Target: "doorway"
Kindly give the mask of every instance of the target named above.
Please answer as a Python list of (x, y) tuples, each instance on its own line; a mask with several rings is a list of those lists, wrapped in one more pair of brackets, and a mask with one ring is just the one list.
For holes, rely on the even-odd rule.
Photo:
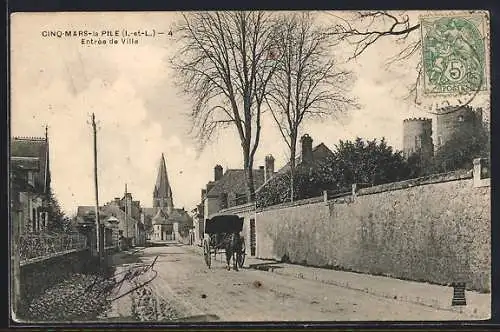
[(256, 254), (256, 236), (255, 223), (255, 219), (253, 218), (251, 219), (250, 220), (250, 246), (251, 256), (255, 256)]

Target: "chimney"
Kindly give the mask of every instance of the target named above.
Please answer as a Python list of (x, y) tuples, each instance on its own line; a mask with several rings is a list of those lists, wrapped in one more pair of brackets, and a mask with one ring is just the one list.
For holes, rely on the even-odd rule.
[(312, 162), (313, 158), (312, 149), (312, 138), (307, 134), (306, 134), (301, 137), (302, 152), (301, 150), (301, 162), (304, 163), (308, 163)]
[(119, 197), (115, 197), (114, 199), (114, 203), (119, 206), (120, 204), (121, 199)]
[(265, 182), (269, 180), (272, 176), (274, 173), (274, 157), (271, 155), (267, 155), (265, 158)]
[(201, 201), (203, 201), (205, 197), (207, 190), (205, 189), (201, 189)]
[(223, 175), (223, 169), (221, 165), (216, 165), (214, 168), (214, 181), (218, 181)]
[(209, 191), (210, 193), (210, 190), (214, 187), (215, 183), (213, 181), (209, 181), (211, 182), (207, 183), (206, 189), (206, 193), (207, 195)]

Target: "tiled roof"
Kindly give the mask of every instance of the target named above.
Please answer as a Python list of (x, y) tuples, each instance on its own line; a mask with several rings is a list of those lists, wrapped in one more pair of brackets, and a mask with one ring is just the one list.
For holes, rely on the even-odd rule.
[[(100, 217), (105, 218), (113, 215), (120, 220), (125, 220), (125, 212), (117, 206), (113, 205), (107, 205), (99, 208)], [(77, 218), (81, 222), (83, 221), (83, 217), (90, 214), (91, 215), (95, 214), (95, 206), (79, 206), (77, 210)], [(130, 216), (127, 216), (128, 220), (134, 223), (138, 223), (139, 222)]]
[[(313, 159), (315, 161), (323, 159), (326, 155), (333, 155), (333, 152), (323, 143), (321, 143), (314, 147), (312, 151)], [(286, 172), (290, 169), (290, 162), (289, 162), (284, 166), (275, 173), (282, 174)], [(302, 162), (302, 155), (300, 152), (296, 158), (296, 166), (300, 165)]]
[[(333, 155), (333, 152), (323, 143), (321, 143), (314, 147), (312, 153), (313, 157), (313, 161), (316, 161), (321, 160), (327, 156), (329, 156)], [(287, 172), (290, 168), (290, 162), (288, 162), (288, 163), (276, 172), (268, 179), (266, 180), (268, 181), (278, 175), (281, 175)], [(299, 166), (302, 162), (302, 155), (299, 151), (299, 153), (295, 160), (296, 160), (296, 166)], [(262, 183), (258, 188), (257, 186), (256, 192), (257, 192), (263, 187), (265, 183)]]
[[(10, 149), (11, 165), (14, 166), (14, 171), (19, 170), (18, 166), (23, 166), (25, 169), (38, 170), (38, 177), (35, 184), (35, 187), (40, 189), (47, 190), (50, 188), (50, 184), (49, 153), (49, 145), (46, 138), (32, 137), (15, 137), (11, 139)], [(38, 158), (38, 165), (35, 166), (35, 160), (27, 161), (32, 158)], [(24, 158), (24, 162), (20, 160)]]
[[(95, 206), (78, 206), (77, 211), (76, 217), (78, 222), (85, 222), (84, 217), (90, 215), (94, 215), (95, 213)], [(107, 217), (105, 215), (102, 207), (100, 207), (99, 212), (103, 216)]]
[(164, 209), (158, 209), (157, 213), (156, 214), (152, 219), (154, 225), (161, 225), (168, 224), (168, 215), (162, 210)]
[[(207, 194), (207, 196), (218, 196), (223, 193), (229, 193), (242, 194), (246, 192), (246, 180), (245, 171), (242, 169), (228, 169), (220, 179), (216, 181), (214, 186)], [(258, 188), (264, 182), (264, 178), (265, 170), (257, 169), (253, 170), (254, 188)]]
[(192, 218), (189, 216), (188, 212), (183, 209), (173, 209), (171, 215), (168, 217), (172, 220), (179, 221), (177, 222), (184, 223), (190, 223), (192, 222)]
[(152, 218), (155, 214), (155, 212), (156, 208), (147, 208), (143, 207), (142, 210), (142, 211), (147, 219), (147, 217)]
[(31, 137), (27, 138), (23, 137), (14, 137), (11, 141), (10, 152), (11, 156), (24, 157), (40, 157), (40, 155), (45, 153), (46, 142), (45, 138)]
[(152, 218), (153, 224), (157, 225), (164, 224), (171, 224), (175, 222), (184, 223), (190, 223), (191, 219), (185, 210), (181, 209), (172, 209), (171, 213), (169, 214), (163, 209), (158, 209), (156, 215)]

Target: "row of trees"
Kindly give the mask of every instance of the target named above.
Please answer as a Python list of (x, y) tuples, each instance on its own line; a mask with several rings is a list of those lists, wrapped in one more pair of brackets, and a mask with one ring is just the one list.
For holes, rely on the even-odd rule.
[[(435, 156), (423, 163), (420, 154), (416, 153), (406, 159), (400, 151), (396, 151), (386, 143), (385, 139), (377, 140), (364, 140), (358, 137), (353, 141), (340, 141), (333, 150), (333, 155), (312, 164), (300, 164), (294, 174), (289, 171), (274, 177), (258, 191), (256, 201), (257, 207), (264, 207), (290, 201), (291, 194), (294, 200), (303, 199), (320, 196), (324, 190), (332, 191), (337, 193), (350, 191), (352, 183), (361, 183), (367, 185), (376, 185), (404, 180), (432, 174), (440, 173), (462, 169), (471, 169), (474, 158), (490, 158), (489, 128), (485, 125), (475, 130), (465, 130), (459, 131), (437, 150)], [(292, 175), (294, 179), (294, 189), (289, 186)]]
[(289, 177), (294, 176), (295, 189), (293, 193), (295, 200), (319, 196), (325, 190), (336, 192), (350, 192), (352, 183), (361, 183), (371, 185), (375, 185), (407, 179), (413, 171), (400, 151), (394, 151), (383, 138), (379, 141), (375, 140), (364, 140), (358, 137), (353, 141), (339, 141), (333, 151), (333, 155), (311, 164), (303, 164), (299, 165), (295, 174), (288, 172), (275, 177), (258, 191), (256, 206), (263, 207), (290, 201), (290, 194)]
[[(354, 78), (351, 72), (344, 70), (332, 51), (347, 45), (351, 46), (353, 54), (348, 59), (356, 59), (379, 40), (393, 38), (399, 46), (388, 62), (392, 63), (414, 57), (422, 46), (418, 36), (419, 22), (413, 22), (404, 12), (398, 13), (378, 11), (354, 13), (351, 18), (332, 16), (331, 25), (319, 24), (316, 14), (301, 12), (290, 13), (250, 12), (234, 12), (209, 12), (185, 14), (173, 30), (181, 46), (172, 60), (172, 66), (178, 75), (177, 83), (193, 102), (191, 116), (194, 132), (202, 150), (218, 130), (229, 127), (236, 129), (241, 144), (249, 201), (255, 200), (255, 192), (252, 169), (261, 134), (262, 114), (267, 111), (271, 114), (289, 151), (290, 173), (286, 185), (290, 199), (300, 197), (303, 193), (294, 194), (294, 188), (308, 186), (300, 180), (306, 177), (301, 169), (295, 177), (296, 148), (300, 130), (305, 120), (330, 116), (358, 107), (354, 98), (350, 97), (350, 90)], [(473, 152), (448, 148), (442, 149), (430, 165), (423, 165), (415, 155), (405, 162), (383, 142), (379, 143), (366, 142), (366, 149), (379, 150), (376, 154), (378, 159), (363, 167), (375, 168), (387, 163), (387, 167), (406, 166), (400, 169), (411, 170), (409, 176), (415, 177), (430, 172), (444, 171), (463, 166), (464, 161), (454, 161), (469, 158)], [(376, 183), (383, 180), (383, 175), (369, 172), (362, 176), (353, 163), (351, 168), (341, 164), (341, 153), (362, 150), (360, 141), (339, 143), (335, 169), (346, 173), (340, 176), (347, 181)], [(409, 87), (409, 96), (415, 94), (415, 101), (422, 68), (420, 63), (415, 70), (415, 84)], [(473, 150), (481, 149), (484, 139), (478, 139)], [(454, 143), (447, 143), (450, 148)]]
[(71, 222), (69, 217), (65, 215), (65, 214), (61, 208), (58, 200), (52, 190), (50, 190), (48, 196), (48, 206), (49, 230), (56, 232), (66, 232), (70, 231), (71, 226)]
[(301, 125), (306, 119), (330, 115), (356, 105), (354, 99), (347, 97), (353, 74), (342, 69), (330, 50), (332, 40), (327, 29), (316, 22), (314, 16), (308, 13), (290, 13), (240, 12), (209, 12), (184, 14), (182, 20), (174, 30), (182, 46), (171, 62), (176, 71), (179, 85), (193, 101), (191, 116), (194, 131), (202, 149), (217, 130), (231, 126), (236, 129), (241, 144), (249, 201), (256, 199), (252, 172), (255, 154), (260, 141), (262, 117), (264, 111), (270, 112), (288, 148), (292, 173), (295, 168), (296, 147)]

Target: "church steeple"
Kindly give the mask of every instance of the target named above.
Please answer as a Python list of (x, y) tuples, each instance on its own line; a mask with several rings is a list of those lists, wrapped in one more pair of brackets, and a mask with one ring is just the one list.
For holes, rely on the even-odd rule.
[(160, 208), (168, 213), (172, 212), (173, 206), (173, 201), (171, 189), (168, 179), (166, 166), (165, 159), (163, 153), (162, 153), (158, 171), (156, 183), (154, 188), (153, 197), (153, 208)]

